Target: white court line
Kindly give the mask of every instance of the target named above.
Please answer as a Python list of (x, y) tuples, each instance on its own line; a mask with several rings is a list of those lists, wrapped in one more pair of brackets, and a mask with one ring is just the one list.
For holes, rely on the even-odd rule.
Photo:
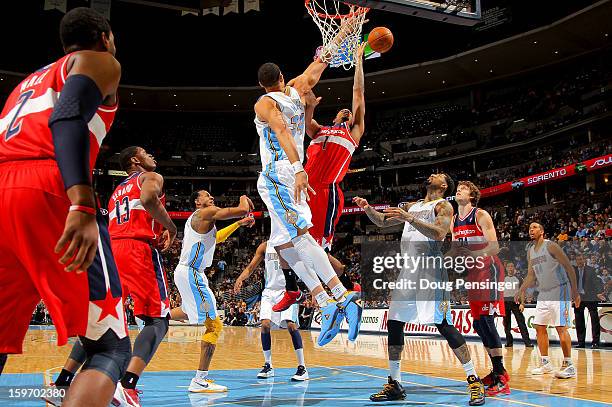
[[(402, 383), (406, 383), (424, 387), (434, 388), (461, 394), (466, 394), (467, 392), (449, 388), (445, 387), (431, 385), (413, 382), (402, 380)], [(351, 371), (349, 370), (332, 367), (323, 366), (315, 365), (318, 367), (324, 367), (328, 369), (340, 371), (370, 377), (374, 377), (384, 379), (387, 377), (365, 373)], [(544, 405), (529, 403), (515, 400), (511, 400), (502, 398), (494, 397), (487, 397), (487, 398), (509, 403), (514, 403), (534, 407), (545, 407)], [(381, 369), (370, 366), (364, 365), (363, 366), (372, 368), (377, 369)], [(459, 381), (460, 380), (452, 379), (451, 380)]]
[[(540, 392), (539, 391), (519, 389), (514, 389), (516, 390), (535, 394), (542, 395), (550, 395), (548, 396), (567, 398), (567, 399), (584, 401), (601, 404), (607, 406), (610, 404), (603, 402), (589, 399), (573, 396), (569, 396), (557, 394), (552, 394)], [(434, 376), (426, 374), (420, 373), (411, 372), (402, 370), (402, 373), (406, 373), (416, 375), (428, 377), (454, 381), (463, 382), (463, 380), (455, 379), (444, 377)], [(367, 365), (363, 365), (363, 366), (372, 368), (377, 369), (381, 369), (371, 366)]]

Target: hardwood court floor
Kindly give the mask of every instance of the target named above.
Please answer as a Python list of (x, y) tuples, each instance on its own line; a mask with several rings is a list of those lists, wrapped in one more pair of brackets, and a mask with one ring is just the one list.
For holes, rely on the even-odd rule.
[[(318, 331), (302, 331), (306, 361), (311, 378), (308, 384), (298, 388), (290, 387), (289, 379), (297, 365), (290, 336), (284, 331), (273, 331), (273, 362), (277, 378), (257, 382), (256, 374), (263, 362), (261, 351), (259, 328), (226, 327), (221, 336), (211, 367), (211, 377), (230, 388), (230, 392), (219, 399), (192, 400), (185, 392), (199, 358), (199, 338), (204, 329), (197, 327), (173, 327), (151, 362), (140, 383), (145, 393), (143, 405), (256, 405), (260, 403), (276, 405), (326, 404), (359, 405), (370, 404), (367, 395), (379, 390), (386, 377), (386, 337), (382, 335), (361, 335), (355, 343), (350, 343), (343, 333), (322, 349), (315, 345)], [(527, 405), (532, 406), (603, 405), (587, 401), (612, 403), (612, 392), (609, 387), (612, 370), (612, 351), (573, 350), (573, 358), (578, 370), (578, 379), (558, 380), (551, 375), (535, 377), (528, 373), (538, 362), (538, 349), (527, 349), (516, 343), (514, 349), (504, 349), (505, 363), (511, 375), (512, 395), (487, 400), (487, 405)], [(463, 370), (446, 343), (436, 338), (422, 338), (406, 337), (402, 369), (404, 383), (408, 391), (407, 402), (421, 404), (467, 405)], [(0, 381), (0, 386), (39, 385), (52, 381), (70, 352), (70, 346), (59, 348), (55, 346), (55, 330), (30, 330), (27, 335), (23, 355), (11, 356)], [(483, 376), (490, 370), (490, 363), (480, 343), (468, 342), (478, 372)], [(559, 366), (562, 360), (561, 350), (553, 345), (551, 352), (553, 364)], [(23, 407), (45, 403), (15, 404)], [(131, 331), (133, 338), (138, 331)]]

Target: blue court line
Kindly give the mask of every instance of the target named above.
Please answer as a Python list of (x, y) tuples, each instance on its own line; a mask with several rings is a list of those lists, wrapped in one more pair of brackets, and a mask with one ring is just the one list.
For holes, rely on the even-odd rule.
[[(255, 377), (259, 369), (211, 371), (211, 377), (221, 384), (229, 387), (229, 392), (218, 394), (194, 394), (186, 392), (194, 371), (180, 371), (145, 372), (139, 382), (138, 388), (143, 391), (142, 406), (182, 406), (201, 407), (213, 405), (218, 406), (371, 406), (423, 405), (444, 406), (466, 406), (468, 398), (464, 381), (403, 372), (401, 378), (407, 394), (405, 401), (385, 403), (374, 403), (369, 401), (369, 395), (379, 391), (386, 380), (387, 370), (366, 366), (346, 366), (334, 367), (312, 366), (308, 368), (311, 380), (304, 382), (291, 382), (290, 378), (296, 370), (287, 368), (275, 369), (276, 377), (262, 380)], [(486, 405), (495, 407), (520, 406), (524, 407), (559, 406), (601, 407), (608, 404), (543, 393), (512, 389), (512, 395), (487, 398)], [(8, 387), (40, 387), (43, 382), (43, 374), (3, 374), (0, 378), (0, 406), (43, 407), (45, 402), (38, 400), (22, 401), (8, 398)], [(558, 380), (548, 376), (546, 380)], [(571, 378), (567, 383), (572, 386)]]

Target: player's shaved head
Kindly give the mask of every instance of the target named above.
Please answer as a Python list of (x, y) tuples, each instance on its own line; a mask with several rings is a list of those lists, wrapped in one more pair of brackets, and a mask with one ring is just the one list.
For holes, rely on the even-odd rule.
[(536, 227), (542, 231), (543, 232), (544, 232), (544, 228), (541, 223), (536, 222), (532, 222), (530, 225), (530, 229), (532, 227)]
[(278, 84), (280, 80), (281, 76), (281, 71), (279, 67), (273, 63), (269, 62), (264, 64), (259, 68), (258, 73), (258, 80), (261, 86), (268, 88), (272, 87)]
[(102, 33), (105, 33), (107, 38), (111, 35), (111, 27), (108, 21), (99, 12), (87, 7), (78, 7), (71, 10), (65, 14), (60, 23), (60, 37), (63, 47), (66, 52), (71, 52), (86, 49), (94, 49), (102, 41)]

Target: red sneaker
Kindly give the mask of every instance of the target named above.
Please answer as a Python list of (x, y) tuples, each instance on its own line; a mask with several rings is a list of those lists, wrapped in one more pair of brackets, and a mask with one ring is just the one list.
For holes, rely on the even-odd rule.
[(299, 290), (297, 291), (285, 291), (283, 298), (276, 304), (271, 309), (275, 312), (281, 312), (286, 310), (292, 305), (304, 301), (305, 295)]
[(503, 376), (499, 376), (499, 380), (495, 383), (490, 386), (486, 388), (485, 394), (487, 397), (501, 395), (508, 395), (511, 393), (509, 385), (507, 381), (505, 381)]
[[(490, 386), (494, 384), (494, 376), (495, 378), (493, 371), (491, 371), (488, 375), (481, 379), (484, 386)], [(507, 371), (505, 370), (504, 369), (504, 373), (500, 378), (505, 382), (503, 383), (507, 383), (510, 381), (510, 377)]]

